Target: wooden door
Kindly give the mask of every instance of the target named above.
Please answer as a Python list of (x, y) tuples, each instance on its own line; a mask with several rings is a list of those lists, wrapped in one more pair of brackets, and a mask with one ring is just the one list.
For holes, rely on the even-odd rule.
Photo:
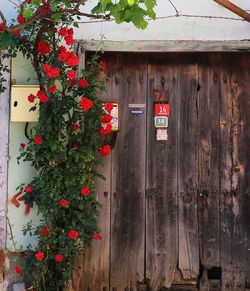
[[(102, 170), (107, 179), (97, 183), (97, 198), (103, 205), (99, 219), (99, 223), (103, 233), (102, 241), (94, 242), (92, 248), (83, 256), (78, 259), (73, 276), (74, 290), (84, 291), (181, 290), (192, 290), (211, 291), (220, 290), (237, 291), (250, 290), (249, 238), (250, 216), (250, 74), (249, 53), (156, 54), (110, 53), (105, 55), (108, 66), (107, 92), (103, 93), (102, 99), (119, 102), (121, 111), (121, 124), (112, 155), (105, 160), (105, 166)], [(160, 94), (170, 103), (170, 111), (167, 141), (157, 141), (154, 123), (154, 103), (156, 94)], [(131, 109), (136, 103), (141, 106), (142, 114), (132, 114)]]

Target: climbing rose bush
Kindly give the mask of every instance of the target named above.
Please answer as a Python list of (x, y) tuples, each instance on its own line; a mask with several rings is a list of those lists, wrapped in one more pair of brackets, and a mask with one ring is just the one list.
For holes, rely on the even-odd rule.
[(37, 93), (28, 95), (27, 99), (31, 105), (31, 111), (39, 107), (39, 119), (34, 131), (34, 135), (27, 144), (21, 142), (18, 162), (29, 161), (38, 173), (27, 185), (22, 184), (17, 188), (18, 192), (12, 197), (12, 203), (18, 208), (22, 202), (26, 205), (24, 215), (29, 215), (31, 209), (36, 205), (42, 216), (41, 225), (35, 226), (30, 223), (24, 228), (24, 234), (29, 234), (37, 239), (38, 244), (36, 249), (31, 251), (24, 262), (16, 267), (16, 273), (23, 277), (28, 287), (32, 286), (39, 290), (63, 290), (69, 282), (75, 257), (81, 254), (85, 246), (89, 246), (92, 240), (101, 240), (101, 234), (96, 221), (100, 205), (96, 199), (95, 177), (97, 176), (96, 167), (102, 157), (111, 153), (111, 147), (104, 142), (104, 136), (111, 133), (112, 126), (111, 103), (104, 105), (99, 96), (101, 91), (105, 90), (103, 74), (107, 68), (105, 61), (100, 59), (96, 56), (88, 61), (86, 69), (78, 72), (79, 58), (73, 50), (73, 29), (66, 26), (60, 27), (54, 24), (53, 34), (49, 31), (43, 33), (37, 42), (22, 43), (21, 50), (28, 55), (31, 50), (38, 52), (34, 58), (30, 55), (38, 75), (40, 87)]

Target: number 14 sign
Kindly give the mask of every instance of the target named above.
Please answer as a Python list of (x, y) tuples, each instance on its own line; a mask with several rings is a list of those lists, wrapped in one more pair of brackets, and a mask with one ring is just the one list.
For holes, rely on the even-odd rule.
[(170, 105), (166, 103), (158, 103), (156, 104), (155, 105), (155, 116), (169, 116), (170, 114)]

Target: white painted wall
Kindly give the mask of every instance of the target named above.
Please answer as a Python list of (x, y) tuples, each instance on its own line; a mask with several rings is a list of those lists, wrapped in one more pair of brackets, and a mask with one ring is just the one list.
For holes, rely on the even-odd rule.
[[(76, 39), (98, 40), (103, 38), (107, 40), (119, 41), (134, 40), (235, 40), (250, 39), (250, 23), (241, 20), (238, 16), (211, 0), (172, 0), (180, 14), (179, 18), (175, 16), (176, 12), (168, 0), (157, 0), (157, 5), (156, 9), (157, 19), (150, 22), (146, 30), (139, 30), (134, 28), (132, 24), (125, 24), (117, 25), (112, 21), (92, 21), (92, 23), (86, 18), (82, 18), (79, 29), (76, 32)], [(245, 0), (231, 0), (236, 4), (246, 10), (250, 10), (250, 2)], [(95, 1), (91, 1), (86, 8), (89, 10)], [(217, 18), (203, 18), (207, 16), (219, 17)], [(225, 18), (234, 18), (232, 19), (222, 19)]]

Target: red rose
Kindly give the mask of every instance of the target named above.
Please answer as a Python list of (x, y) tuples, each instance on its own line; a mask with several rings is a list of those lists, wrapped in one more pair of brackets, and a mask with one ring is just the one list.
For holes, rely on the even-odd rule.
[(20, 275), (22, 272), (22, 268), (20, 266), (16, 266), (15, 269), (16, 274)]
[(77, 124), (73, 124), (72, 129), (72, 131), (76, 131), (81, 127)]
[(101, 70), (105, 71), (107, 67), (106, 62), (102, 60), (101, 62), (100, 60), (100, 64)]
[(67, 65), (70, 66), (77, 66), (79, 63), (79, 57), (74, 54), (73, 52), (69, 52), (68, 55)]
[(102, 237), (101, 233), (95, 233), (92, 238), (94, 239), (92, 240), (100, 240)]
[(44, 64), (43, 69), (44, 72), (47, 73), (51, 70), (51, 66), (48, 64)]
[(88, 84), (87, 80), (83, 79), (79, 79), (78, 82), (78, 86), (80, 87), (84, 87), (88, 86)]
[(4, 31), (5, 29), (5, 25), (2, 23), (0, 23), (0, 31)]
[(38, 43), (38, 53), (42, 55), (46, 55), (50, 53), (51, 49), (51, 48), (44, 40), (40, 40)]
[(51, 85), (53, 86), (47, 87), (48, 92), (50, 93), (54, 93), (56, 90), (56, 85), (55, 84)]
[(28, 97), (28, 101), (31, 103), (33, 103), (35, 99), (35, 96), (32, 94), (31, 93)]
[(93, 103), (93, 101), (85, 97), (82, 97), (80, 101), (80, 105), (83, 111), (88, 111), (91, 107), (92, 109)]
[(41, 236), (45, 236), (49, 234), (49, 228), (46, 226), (44, 226), (43, 229), (41, 229), (39, 233)]
[(74, 41), (73, 35), (70, 34), (64, 37), (64, 38), (66, 42), (67, 45), (71, 45), (75, 42)]
[(44, 258), (44, 253), (39, 251), (39, 253), (38, 251), (35, 255), (37, 261), (42, 261)]
[(103, 156), (105, 156), (109, 155), (111, 151), (111, 147), (109, 145), (106, 145), (102, 146), (99, 150), (99, 154)]
[(63, 37), (67, 35), (68, 35), (68, 29), (64, 27), (65, 28), (61, 28), (59, 32), (59, 34)]
[(60, 76), (60, 69), (58, 68), (52, 68), (49, 73), (49, 77), (51, 77), (56, 78)]
[(18, 23), (21, 25), (25, 23), (26, 22), (26, 18), (24, 16), (20, 15), (18, 15), (17, 18)]
[(39, 90), (37, 94), (38, 97), (41, 103), (47, 103), (48, 101), (49, 100), (47, 95), (41, 90)]
[(104, 105), (105, 110), (109, 113), (112, 111), (113, 107), (113, 103), (105, 103), (105, 107)]
[(34, 143), (37, 145), (41, 144), (43, 142), (43, 138), (40, 136), (36, 136), (34, 139)]
[(67, 75), (67, 76), (69, 79), (73, 79), (76, 78), (76, 72), (74, 70), (70, 70)]
[(65, 47), (62, 46), (60, 49), (61, 49), (61, 51), (58, 55), (58, 59), (63, 62), (66, 62), (67, 61), (69, 57), (68, 52), (67, 52)]
[(112, 125), (111, 124), (107, 124), (105, 128), (103, 126), (100, 130), (99, 133), (102, 135), (110, 134), (112, 130)]
[(64, 208), (68, 208), (69, 204), (69, 202), (67, 200), (63, 199), (62, 198), (59, 202), (60, 207)]
[(72, 239), (76, 239), (79, 235), (78, 231), (74, 230), (70, 230), (68, 234), (69, 238)]
[(54, 257), (54, 258), (56, 262), (60, 262), (63, 261), (64, 257), (64, 256), (60, 254), (56, 254)]
[(26, 193), (31, 193), (33, 191), (32, 187), (31, 187), (28, 185), (27, 185), (24, 190)]
[(86, 186), (87, 187), (83, 187), (81, 190), (81, 194), (84, 196), (87, 196), (89, 194), (90, 190), (90, 188)]
[(110, 123), (112, 121), (113, 117), (109, 114), (104, 114), (106, 115), (100, 116), (100, 121), (103, 123)]
[(13, 29), (12, 29), (11, 33), (15, 36), (19, 36), (21, 31), (20, 30), (20, 29), (15, 28)]
[(25, 143), (21, 143), (20, 146), (20, 148), (24, 149), (26, 146), (26, 144)]
[(58, 68), (52, 68), (49, 64), (45, 64), (43, 67), (43, 71), (45, 72), (47, 77), (50, 78), (55, 78), (59, 76), (60, 76), (60, 69)]

